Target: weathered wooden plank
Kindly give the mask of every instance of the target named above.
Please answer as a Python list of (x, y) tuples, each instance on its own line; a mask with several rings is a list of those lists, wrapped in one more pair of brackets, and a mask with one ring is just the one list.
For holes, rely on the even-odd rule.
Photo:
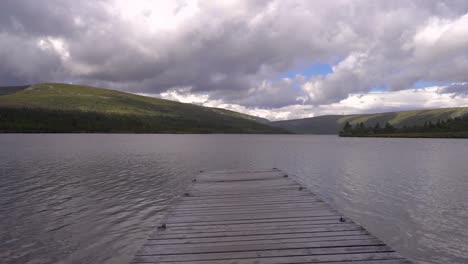
[[(198, 186), (191, 189), (193, 191), (197, 191), (202, 192), (207, 196), (212, 196), (215, 194), (223, 195), (228, 194), (232, 194), (242, 192), (255, 194), (263, 191), (269, 193), (273, 190), (280, 191), (297, 190), (300, 186), (296, 184), (290, 184), (280, 185), (279, 183), (274, 185), (266, 184), (260, 187), (255, 188), (252, 184), (248, 185), (249, 184), (230, 184), (231, 186), (227, 186), (219, 187), (211, 185), (208, 187), (202, 186)], [(235, 188), (236, 192), (229, 192)]]
[(194, 226), (190, 225), (180, 226), (168, 226), (168, 228), (171, 228), (171, 232), (181, 231), (188, 230), (207, 230), (205, 231), (214, 230), (245, 230), (267, 228), (276, 228), (280, 229), (286, 226), (293, 227), (307, 227), (333, 225), (347, 225), (350, 223), (346, 222), (344, 223), (339, 221), (339, 219), (335, 219), (331, 220), (309, 221), (303, 220), (305, 221), (276, 222), (251, 223), (231, 224), (204, 225), (201, 226), (199, 225)]
[[(243, 246), (256, 245), (261, 243), (266, 248), (273, 248), (270, 250), (285, 250), (281, 246), (283, 243), (300, 245), (312, 242), (331, 242), (342, 241), (355, 242), (358, 240), (364, 240), (367, 235), (356, 235), (352, 236), (321, 237), (303, 238), (279, 238), (275, 240), (251, 240), (229, 241), (222, 242), (200, 243), (183, 244), (179, 243), (167, 244), (144, 244), (144, 248), (157, 245), (162, 247), (156, 248), (151, 248), (149, 252), (157, 255), (161, 252), (168, 253), (167, 249), (176, 250), (178, 255), (180, 249), (185, 249), (196, 248), (194, 249), (200, 252), (194, 252), (194, 254), (200, 254), (213, 248), (227, 248)], [(346, 246), (339, 246), (337, 247), (329, 247), (309, 248), (312, 249), (335, 248), (342, 248)], [(247, 247), (250, 249), (246, 251), (235, 251), (238, 252), (247, 252), (256, 247)], [(351, 247), (357, 247), (354, 243)], [(262, 251), (266, 251), (268, 249), (262, 249)], [(139, 252), (144, 255), (144, 251)]]
[(333, 226), (324, 226), (310, 227), (300, 228), (270, 229), (262, 230), (262, 229), (242, 231), (218, 231), (196, 232), (189, 232), (181, 233), (169, 232), (158, 235), (158, 237), (165, 239), (172, 238), (184, 238), (207, 237), (217, 237), (240, 236), (265, 235), (270, 234), (299, 234), (321, 232), (340, 231), (361, 230), (362, 227), (355, 225), (335, 225)]
[(235, 236), (256, 235), (275, 234), (304, 233), (336, 231), (358, 230), (362, 229), (361, 227), (353, 224), (338, 224), (334, 225), (308, 226), (295, 227), (271, 228), (261, 228), (242, 230), (236, 230), (238, 229), (231, 230), (227, 229), (215, 230), (208, 230), (204, 231), (198, 230), (191, 231), (187, 230), (181, 231), (173, 231), (166, 234), (162, 234), (158, 237), (165, 238), (173, 237), (175, 236), (188, 238), (189, 237), (199, 237), (200, 234), (202, 238), (203, 237), (216, 236), (216, 237), (223, 236)]
[[(382, 260), (397, 260), (393, 263), (409, 263), (407, 262), (397, 262), (402, 259), (396, 252), (372, 252), (368, 253), (362, 252), (355, 253), (322, 255), (313, 255), (313, 254), (297, 256), (292, 255), (288, 255), (277, 257), (258, 257), (248, 258), (226, 259), (204, 260), (175, 261), (179, 263), (208, 264), (219, 263), (253, 264), (275, 264), (298, 263), (314, 263), (347, 262), (351, 262), (354, 264), (358, 261), (374, 261), (374, 263), (383, 263)], [(148, 261), (142, 260), (137, 263), (174, 263), (174, 261), (156, 261), (150, 260)]]
[(311, 241), (299, 243), (273, 244), (266, 244), (262, 243), (237, 245), (232, 245), (228, 247), (213, 245), (208, 247), (204, 245), (180, 245), (175, 247), (171, 245), (148, 245), (143, 247), (139, 254), (140, 255), (162, 255), (185, 254), (213, 253), (220, 252), (235, 252), (239, 253), (251, 251), (276, 250), (297, 249), (301, 249), (339, 247), (368, 246), (384, 246), (384, 243), (377, 239), (373, 239), (363, 238), (365, 239), (329, 241)]
[(165, 239), (161, 237), (157, 237), (149, 238), (147, 244), (168, 244), (183, 243), (187, 244), (194, 243), (213, 243), (219, 241), (219, 242), (238, 241), (257, 241), (272, 240), (281, 239), (304, 238), (326, 237), (329, 236), (341, 236), (357, 234), (367, 234), (366, 230), (350, 230), (348, 231), (336, 231), (316, 232), (300, 233), (278, 234), (270, 234), (241, 236), (209, 237), (182, 238), (178, 239)]
[(299, 210), (301, 209), (293, 210), (296, 208), (290, 207), (284, 207), (280, 209), (271, 208), (267, 209), (260, 207), (254, 208), (255, 210), (247, 210), (236, 209), (236, 211), (231, 213), (225, 210), (219, 211), (209, 211), (193, 212), (189, 213), (185, 212), (170, 212), (167, 216), (175, 218), (199, 217), (206, 216), (213, 217), (210, 219), (217, 219), (217, 217), (229, 216), (233, 216), (240, 217), (244, 215), (248, 216), (252, 216), (254, 214), (263, 216), (272, 215), (277, 216), (279, 212), (284, 215), (294, 215), (301, 214), (299, 215), (312, 214), (331, 213), (339, 215), (336, 211), (332, 210), (328, 207), (324, 206)]
[[(182, 210), (173, 211), (167, 215), (182, 216), (197, 216), (220, 215), (244, 214), (265, 213), (280, 213), (284, 211), (294, 211), (294, 208), (289, 207), (279, 208), (265, 208), (260, 207), (256, 208), (243, 209), (239, 208), (232, 209), (232, 214), (228, 209), (218, 210), (205, 210), (201, 211), (191, 210)], [(300, 211), (315, 212), (327, 210), (331, 212), (337, 212), (331, 210), (324, 206), (317, 206), (315, 207), (300, 207), (296, 208)]]
[[(226, 207), (237, 206), (246, 206), (259, 205), (261, 206), (271, 204), (281, 204), (285, 205), (288, 204), (292, 205), (299, 204), (308, 204), (323, 203), (323, 201), (315, 197), (306, 196), (290, 198), (286, 197), (268, 198), (251, 198), (247, 197), (235, 199), (224, 198), (209, 200), (197, 200), (189, 199), (192, 197), (184, 197), (184, 199), (180, 199), (181, 203), (183, 200), (184, 202), (173, 208), (183, 208), (200, 207), (222, 206)], [(192, 194), (189, 195), (192, 196)]]
[(231, 232), (236, 232), (243, 231), (241, 232), (258, 231), (266, 231), (289, 230), (295, 230), (299, 231), (304, 230), (315, 230), (315, 228), (332, 228), (339, 227), (344, 228), (346, 227), (351, 228), (360, 227), (354, 224), (348, 223), (337, 223), (335, 224), (309, 225), (282, 225), (258, 225), (255, 227), (245, 227), (241, 225), (236, 226), (236, 225), (226, 227), (226, 226), (211, 227), (201, 228), (187, 228), (181, 229), (171, 228), (171, 234), (187, 234), (202, 233)]
[(269, 239), (261, 240), (250, 240), (228, 241), (221, 241), (202, 243), (168, 243), (164, 244), (159, 241), (151, 241), (156, 243), (150, 243), (143, 245), (146, 246), (157, 245), (172, 246), (178, 248), (182, 245), (183, 247), (198, 246), (203, 246), (207, 247), (220, 246), (226, 247), (235, 246), (256, 244), (261, 243), (264, 245), (291, 243), (319, 242), (332, 241), (360, 240), (367, 238), (367, 234), (363, 234), (359, 235), (339, 236), (317, 237), (293, 238), (278, 238), (274, 240)]
[(240, 200), (244, 201), (245, 200), (267, 200), (290, 199), (305, 199), (309, 198), (310, 199), (315, 197), (314, 201), (318, 199), (314, 196), (309, 195), (305, 192), (300, 192), (296, 194), (288, 194), (291, 192), (271, 192), (268, 194), (260, 194), (256, 192), (254, 194), (248, 195), (239, 196), (238, 194), (234, 195), (230, 194), (226, 194), (226, 193), (218, 195), (202, 196), (196, 196), (191, 193), (190, 197), (182, 197), (179, 201), (195, 202), (200, 201), (206, 201), (215, 202), (221, 200), (231, 200), (235, 201)]
[[(236, 194), (243, 195), (259, 194), (263, 193), (267, 194), (268, 193), (272, 193), (272, 189), (261, 188), (255, 189), (250, 189), (240, 190), (237, 192), (233, 192), (232, 189), (218, 190), (202, 190), (198, 191), (198, 193), (196, 189), (191, 190), (192, 195), (194, 192), (196, 197), (198, 195), (200, 196), (204, 194), (203, 193), (207, 196)], [(295, 190), (299, 189), (294, 186), (290, 186), (292, 187), (275, 188), (274, 191), (279, 191), (277, 192), (286, 191), (297, 191)]]
[(274, 185), (275, 186), (279, 186), (300, 185), (292, 181), (286, 182), (284, 181), (283, 177), (275, 177), (266, 179), (268, 178), (236, 179), (228, 179), (224, 180), (216, 179), (210, 180), (196, 179), (199, 184), (191, 188), (203, 187), (224, 188), (229, 184), (229, 186), (243, 186), (250, 187), (261, 181), (262, 187)]
[(144, 245), (191, 245), (191, 244), (212, 246), (210, 245), (236, 244), (241, 244), (245, 245), (254, 243), (259, 244), (275, 244), (280, 243), (303, 242), (328, 241), (343, 240), (350, 240), (361, 239), (368, 236), (365, 232), (358, 230), (352, 231), (330, 232), (318, 234), (282, 234), (276, 235), (272, 234), (268, 235), (246, 236), (233, 237), (197, 238), (186, 239), (150, 240)]
[(293, 256), (316, 255), (344, 254), (369, 253), (394, 252), (386, 246), (355, 246), (351, 247), (340, 247), (318, 248), (303, 248), (283, 250), (285, 249), (277, 250), (266, 250), (258, 251), (254, 250), (235, 252), (206, 253), (196, 254), (187, 254), (169, 255), (165, 254), (157, 255), (138, 255), (139, 259), (147, 261), (149, 260), (156, 261), (185, 261), (218, 260), (238, 259), (247, 258), (255, 258), (276, 257)]
[(279, 171), (261, 171), (263, 172), (255, 171), (246, 171), (244, 172), (235, 172), (231, 173), (227, 172), (213, 173), (205, 173), (197, 176), (197, 180), (204, 181), (226, 181), (239, 180), (237, 181), (244, 180), (267, 179), (276, 178), (280, 178), (285, 174)]
[[(303, 188), (302, 189), (298, 187), (297, 189), (302, 192), (291, 192), (287, 190), (285, 191), (270, 190), (266, 190), (261, 193), (256, 192), (252, 192), (249, 196), (250, 197), (264, 198), (275, 197), (299, 197), (297, 196), (305, 197), (303, 196), (311, 197), (315, 197), (317, 196), (310, 193)], [(198, 196), (191, 197), (191, 199), (204, 199), (206, 200), (211, 199), (209, 200), (214, 199), (218, 197), (243, 198), (243, 196), (240, 196), (236, 193), (221, 193), (218, 195), (210, 195), (200, 192), (200, 196), (196, 197)], [(186, 190), (191, 191), (197, 190), (193, 187)], [(194, 183), (197, 184), (201, 184), (199, 183)]]
[(313, 218), (305, 217), (281, 217), (270, 219), (260, 219), (240, 220), (218, 221), (195, 222), (171, 222), (171, 218), (166, 220), (167, 225), (174, 226), (206, 226), (212, 225), (235, 224), (241, 224), (264, 223), (284, 222), (301, 221), (307, 220), (312, 221), (335, 220), (338, 218), (335, 216), (328, 216), (320, 217), (318, 216)]
[(257, 206), (255, 205), (249, 205), (233, 207), (227, 207), (219, 206), (221, 207), (191, 208), (183, 208), (177, 207), (172, 209), (171, 212), (186, 213), (194, 213), (215, 212), (231, 212), (240, 211), (244, 212), (251, 211), (256, 211), (261, 209), (266, 210), (281, 210), (285, 209), (298, 208), (298, 210), (306, 210), (320, 208), (330, 208), (324, 203), (318, 203), (304, 204), (277, 204)]
[[(255, 210), (238, 210), (240, 209), (233, 210), (235, 215), (250, 215), (254, 213), (267, 213), (271, 214), (286, 213), (290, 213), (295, 212), (294, 208), (270, 209), (264, 209), (260, 207)], [(212, 216), (214, 217), (219, 216), (232, 215), (233, 213), (224, 210), (222, 211), (213, 211), (191, 212), (171, 212), (170, 216), (175, 216), (173, 217), (182, 216)], [(310, 212), (317, 213), (326, 211), (327, 212), (335, 212), (328, 208), (321, 206), (322, 207), (308, 208), (297, 208), (298, 211)]]
[(325, 204), (321, 201), (316, 201), (310, 200), (312, 201), (308, 201), (300, 202), (301, 201), (294, 202), (284, 201), (286, 202), (276, 201), (263, 201), (246, 203), (244, 204), (240, 202), (225, 203), (225, 204), (221, 203), (203, 204), (192, 204), (182, 205), (175, 208), (175, 210), (180, 209), (194, 209), (198, 210), (205, 209), (214, 209), (239, 208), (257, 207), (272, 206), (291, 206), (298, 205), (300, 206)]
[(206, 173), (199, 175), (183, 197), (169, 211), (164, 220), (165, 228), (159, 230), (153, 234), (135, 257), (133, 263), (186, 263), (205, 264), (222, 263), (243, 264), (322, 263), (346, 263), (350, 262), (366, 264), (385, 263), (389, 264), (409, 263), (380, 240), (371, 235), (359, 225), (347, 219), (343, 220), (342, 215), (313, 194), (292, 180), (279, 170), (259, 170), (255, 171), (222, 171)]
[[(174, 216), (170, 218), (172, 223), (183, 222), (205, 222), (218, 221), (241, 220), (250, 220), (269, 219), (273, 219), (280, 218), (277, 213), (257, 213), (259, 214), (237, 215), (227, 216), (223, 216), (211, 217), (213, 216), (176, 217)], [(320, 217), (333, 216), (338, 217), (340, 216), (331, 211), (321, 211), (317, 213), (311, 212), (298, 212), (286, 213), (280, 216), (283, 218), (287, 218), (306, 217), (315, 218)]]
[[(209, 209), (218, 207), (225, 208), (241, 207), (252, 206), (256, 205), (257, 206), (278, 205), (291, 205), (291, 202), (278, 202), (274, 201), (270, 202), (268, 201), (264, 201), (266, 202), (252, 202), (247, 205), (246, 204), (238, 203), (227, 203), (225, 204), (221, 203), (205, 204), (199, 203), (201, 204), (192, 204), (182, 205), (176, 208), (179, 209), (189, 209), (198, 208), (202, 209), (203, 208), (207, 208)], [(304, 202), (296, 202), (293, 204), (302, 205), (308, 205), (322, 203), (322, 201), (306, 201)]]

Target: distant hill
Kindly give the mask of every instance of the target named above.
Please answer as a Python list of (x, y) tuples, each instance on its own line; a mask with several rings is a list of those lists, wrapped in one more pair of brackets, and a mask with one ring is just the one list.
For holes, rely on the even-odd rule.
[(24, 85), (26, 86), (6, 86), (0, 87), (0, 96), (3, 95), (12, 94), (25, 89), (30, 86), (28, 85)]
[(304, 134), (337, 134), (343, 127), (346, 122), (350, 122), (350, 124), (354, 125), (361, 122), (368, 126), (373, 126), (377, 123), (383, 125), (387, 122), (398, 128), (399, 127), (421, 125), (430, 121), (434, 123), (440, 120), (445, 120), (451, 117), (451, 118), (460, 117), (468, 115), (468, 107), (462, 107), (458, 108), (449, 108), (422, 110), (380, 113), (374, 114), (348, 115), (330, 115), (301, 119), (290, 120), (271, 122), (272, 125), (285, 129), (295, 133)]
[(43, 83), (27, 87), (3, 88), (4, 93), (0, 93), (0, 131), (7, 132), (100, 132), (123, 133), (289, 133), (285, 129), (269, 126), (263, 119), (223, 109), (206, 107), (143, 96), (105, 89), (86, 86), (51, 83)]

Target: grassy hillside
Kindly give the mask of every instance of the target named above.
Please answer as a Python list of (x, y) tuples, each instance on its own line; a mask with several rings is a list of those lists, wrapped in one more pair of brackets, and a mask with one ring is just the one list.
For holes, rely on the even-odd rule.
[(259, 121), (254, 117), (227, 110), (215, 108), (210, 108), (121, 92), (112, 90), (77, 85), (47, 83), (34, 85), (11, 92), (0, 94), (0, 131), (7, 132), (74, 132), (159, 133), (287, 133), (283, 129), (270, 126)]
[(368, 126), (373, 126), (377, 123), (383, 125), (387, 122), (398, 128), (399, 127), (421, 125), (430, 121), (434, 123), (440, 120), (444, 120), (451, 118), (459, 117), (468, 115), (468, 107), (462, 107), (458, 108), (450, 108), (423, 110), (392, 112), (373, 114), (351, 115), (332, 115), (301, 119), (291, 120), (272, 122), (271, 124), (275, 126), (289, 130), (295, 133), (306, 134), (337, 134), (343, 127), (346, 122), (350, 122), (350, 124), (354, 125), (361, 122)]

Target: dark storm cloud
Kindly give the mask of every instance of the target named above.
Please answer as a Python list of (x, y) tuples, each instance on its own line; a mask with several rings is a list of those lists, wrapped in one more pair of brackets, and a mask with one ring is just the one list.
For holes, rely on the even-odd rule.
[[(330, 104), (344, 99), (354, 93), (366, 93), (376, 86), (397, 90), (409, 88), (418, 80), (460, 82), (468, 81), (468, 1), (288, 1), (239, 1), (234, 3), (222, 1), (201, 1), (197, 3), (186, 1), (149, 1), (133, 2), (117, 0), (97, 1), (7, 1), (0, 2), (0, 79), (3, 83), (18, 84), (28, 82), (72, 80), (78, 82), (136, 92), (159, 93), (175, 87), (190, 87), (190, 93), (209, 95), (211, 99), (252, 107), (280, 107), (304, 103), (314, 105)], [(333, 72), (325, 77), (299, 76), (279, 81), (279, 75), (296, 67), (318, 62), (333, 64)]]
[(52, 0), (47, 2), (31, 0), (5, 0), (0, 3), (0, 76), (1, 85), (28, 84), (49, 81), (62, 81), (72, 77), (63, 61), (63, 57), (51, 45), (50, 39), (55, 38), (72, 41), (77, 36), (89, 29), (88, 26), (104, 18), (102, 10), (98, 9), (101, 1), (84, 3), (80, 1), (66, 1)]
[(74, 31), (73, 23), (69, 20), (73, 17), (66, 14), (72, 14), (70, 4), (64, 1), (50, 1), (46, 4), (41, 1), (36, 1), (32, 0), (28, 1), (5, 0), (1, 2), (0, 15), (0, 30), (8, 32), (13, 32), (19, 34), (24, 33), (34, 35), (46, 34), (51, 35), (56, 35)]
[[(0, 4), (0, 31), (8, 32), (18, 34), (25, 34), (33, 36), (68, 36), (76, 34), (87, 29), (87, 25), (100, 22), (106, 19), (104, 10), (102, 8), (103, 1), (99, 0), (93, 1), (74, 1), (52, 0), (45, 1), (27, 0), (2, 0)], [(79, 23), (83, 20), (87, 23)]]
[(5, 33), (0, 33), (0, 80), (3, 85), (31, 84), (39, 81), (52, 80), (62, 71), (60, 56), (50, 50), (43, 50), (38, 47), (35, 42), (31, 42), (29, 38), (25, 38), (16, 36), (9, 35)]

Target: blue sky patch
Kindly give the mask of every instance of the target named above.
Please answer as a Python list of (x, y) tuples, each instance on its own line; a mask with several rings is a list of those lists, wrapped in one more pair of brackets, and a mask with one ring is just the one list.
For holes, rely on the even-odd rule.
[(415, 88), (422, 88), (436, 86), (446, 86), (452, 84), (449, 82), (442, 82), (424, 81), (418, 81), (412, 86)]
[(305, 67), (300, 67), (283, 73), (278, 76), (278, 79), (287, 78), (293, 78), (297, 75), (299, 74), (307, 77), (318, 76), (325, 76), (333, 72), (332, 67), (328, 64), (317, 63), (313, 63), (313, 64), (306, 65)]
[(389, 90), (383, 86), (375, 86), (371, 88), (371, 92), (381, 92)]

